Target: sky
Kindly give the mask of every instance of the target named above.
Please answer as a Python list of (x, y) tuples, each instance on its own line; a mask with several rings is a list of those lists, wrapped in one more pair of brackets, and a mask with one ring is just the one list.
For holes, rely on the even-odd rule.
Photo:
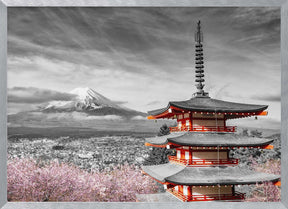
[[(280, 104), (281, 81), (280, 50), (280, 9), (275, 7), (257, 8), (250, 7), (232, 8), (225, 7), (209, 8), (192, 7), (188, 8), (170, 8), (8, 8), (8, 113), (15, 113), (36, 108), (42, 103), (54, 100), (69, 100), (71, 96), (70, 91), (78, 87), (89, 87), (108, 98), (129, 108), (144, 112), (155, 109), (166, 107), (169, 101), (178, 101), (190, 99), (195, 90), (195, 53), (194, 32), (196, 31), (197, 21), (201, 20), (204, 42), (205, 90), (212, 98), (235, 102), (269, 105), (269, 115), (264, 119), (259, 119), (255, 124), (259, 124), (264, 127), (280, 128), (281, 115)], [(242, 125), (249, 125), (252, 120), (246, 119)]]

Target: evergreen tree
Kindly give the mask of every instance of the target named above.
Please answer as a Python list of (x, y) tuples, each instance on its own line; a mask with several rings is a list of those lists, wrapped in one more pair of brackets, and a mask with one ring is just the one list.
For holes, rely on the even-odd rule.
[(245, 136), (249, 136), (248, 131), (248, 129), (246, 128), (242, 130), (242, 135)]
[(257, 137), (262, 138), (262, 132), (257, 130), (252, 130), (251, 132), (250, 130), (250, 135), (253, 137)]
[(158, 136), (161, 136), (170, 134), (170, 130), (168, 126), (166, 125), (168, 124), (163, 124), (160, 128), (159, 133), (158, 131)]
[[(146, 165), (154, 165), (168, 163), (169, 161), (167, 156), (173, 154), (173, 150), (167, 150), (166, 148), (152, 147), (152, 149), (150, 153), (148, 158), (145, 160), (143, 164)], [(162, 136), (170, 134), (170, 130), (167, 124), (163, 124), (160, 128), (160, 129), (157, 135), (160, 136)]]

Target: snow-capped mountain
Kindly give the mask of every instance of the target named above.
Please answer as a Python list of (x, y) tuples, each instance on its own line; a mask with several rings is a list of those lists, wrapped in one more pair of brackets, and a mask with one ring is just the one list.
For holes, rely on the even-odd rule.
[(77, 104), (80, 108), (82, 104), (85, 107), (95, 108), (108, 107), (121, 108), (121, 107), (102, 95), (93, 90), (93, 89), (87, 87), (85, 88), (77, 88), (71, 91), (70, 90), (70, 94), (74, 94), (77, 95), (77, 98), (78, 102)]
[(94, 115), (118, 115), (122, 116), (131, 117), (138, 115), (144, 116), (147, 114), (140, 112), (121, 106), (114, 102), (90, 88), (86, 87), (87, 88), (77, 88), (69, 92), (71, 95), (75, 95), (73, 99), (69, 101), (52, 101), (40, 109), (40, 111), (49, 113), (50, 112), (71, 112), (75, 111), (79, 112), (83, 112)]

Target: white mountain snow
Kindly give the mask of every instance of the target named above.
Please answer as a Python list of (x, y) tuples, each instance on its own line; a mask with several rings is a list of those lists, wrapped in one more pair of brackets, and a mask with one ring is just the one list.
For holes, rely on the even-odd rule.
[(95, 108), (100, 107), (109, 106), (107, 107), (122, 108), (107, 98), (93, 90), (93, 89), (87, 87), (85, 88), (76, 88), (68, 93), (77, 95), (77, 99), (78, 103), (80, 103), (84, 104), (88, 106), (90, 105)]
[(94, 115), (118, 115), (122, 116), (131, 117), (138, 115), (143, 116), (146, 114), (121, 106), (114, 102), (90, 88), (86, 87), (84, 88), (76, 88), (69, 92), (71, 94), (76, 96), (70, 101), (50, 101), (46, 106), (42, 107), (40, 111), (45, 112), (71, 112), (75, 111), (79, 112), (83, 112)]

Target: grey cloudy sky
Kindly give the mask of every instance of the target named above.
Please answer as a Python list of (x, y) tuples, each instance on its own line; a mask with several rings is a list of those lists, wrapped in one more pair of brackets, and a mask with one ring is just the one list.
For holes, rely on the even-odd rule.
[[(194, 33), (197, 21), (201, 19), (204, 36), (204, 59), (206, 82), (205, 90), (209, 92), (211, 97), (231, 101), (269, 105), (269, 117), (264, 120), (274, 127), (279, 127), (280, 119), (280, 75), (280, 8), (247, 8), (8, 8), (8, 87), (14, 94), (13, 100), (9, 102), (9, 110), (16, 112), (27, 106), (27, 102), (23, 101), (22, 107), (14, 90), (21, 87), (21, 91), (34, 92), (36, 88), (41, 92), (50, 90), (56, 94), (66, 92), (78, 87), (89, 87), (109, 98), (119, 102), (123, 101), (127, 107), (145, 112), (149, 110), (166, 106), (169, 100), (188, 100), (196, 90), (194, 80)], [(36, 94), (39, 97), (46, 94)], [(49, 98), (55, 98), (50, 94)]]

